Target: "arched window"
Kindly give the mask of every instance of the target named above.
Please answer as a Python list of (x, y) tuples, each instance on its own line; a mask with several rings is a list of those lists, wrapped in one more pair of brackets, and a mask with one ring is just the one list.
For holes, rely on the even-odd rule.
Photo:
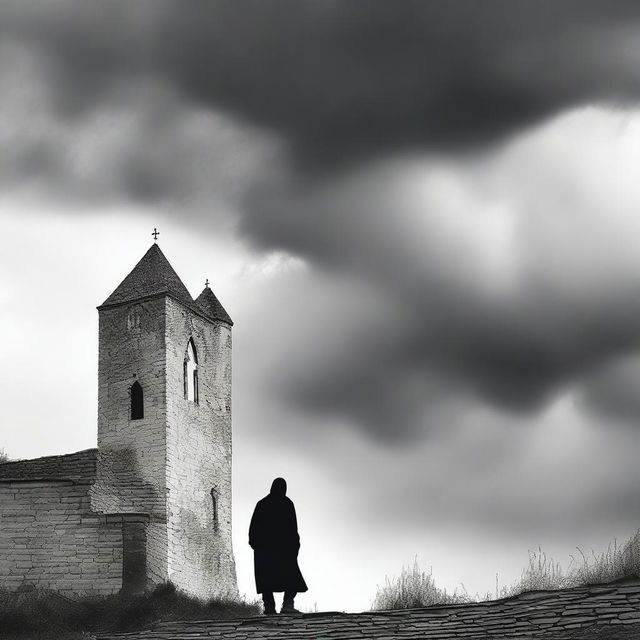
[(135, 381), (131, 387), (130, 391), (131, 403), (131, 420), (136, 420), (144, 418), (144, 407), (143, 390), (138, 381)]
[(194, 339), (190, 339), (186, 351), (183, 365), (184, 383), (184, 394), (186, 399), (198, 404), (198, 371), (197, 354), (193, 340)]

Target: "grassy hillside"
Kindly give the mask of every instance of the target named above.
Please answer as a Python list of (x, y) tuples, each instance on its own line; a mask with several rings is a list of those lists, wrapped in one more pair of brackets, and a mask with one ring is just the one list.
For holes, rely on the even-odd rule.
[(377, 589), (372, 608), (376, 610), (412, 608), (442, 604), (453, 604), (513, 596), (527, 591), (563, 589), (579, 586), (609, 582), (625, 578), (640, 577), (640, 530), (621, 546), (614, 541), (607, 550), (599, 554), (586, 555), (579, 548), (577, 557), (573, 557), (566, 571), (552, 559), (547, 557), (541, 549), (529, 554), (529, 566), (523, 571), (520, 579), (512, 585), (496, 589), (496, 593), (487, 593), (483, 596), (470, 597), (465, 591), (449, 593), (445, 590), (437, 587), (431, 574), (421, 570), (417, 562), (411, 567), (403, 567), (399, 576), (391, 580), (387, 578), (384, 586)]
[(158, 621), (202, 619), (217, 619), (258, 615), (262, 608), (256, 604), (229, 600), (215, 600), (203, 602), (179, 592), (170, 584), (161, 586), (151, 593), (138, 596), (117, 596), (71, 600), (51, 591), (35, 590), (17, 592), (0, 591), (0, 638), (28, 638), (32, 640), (80, 640), (90, 637), (88, 633), (94, 631), (127, 631), (145, 628)]

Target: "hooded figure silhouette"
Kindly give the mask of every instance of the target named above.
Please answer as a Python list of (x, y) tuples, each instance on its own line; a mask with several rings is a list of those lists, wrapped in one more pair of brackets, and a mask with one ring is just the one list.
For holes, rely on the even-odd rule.
[(307, 586), (298, 566), (297, 557), (300, 545), (295, 508), (293, 503), (286, 495), (287, 486), (284, 478), (277, 478), (273, 481), (269, 495), (257, 502), (251, 521), (249, 531), (249, 543), (254, 551), (254, 567), (257, 593), (262, 594), (265, 614), (272, 615), (276, 613), (273, 592), (285, 592), (281, 613), (296, 613), (293, 602), (297, 593), (307, 591)]

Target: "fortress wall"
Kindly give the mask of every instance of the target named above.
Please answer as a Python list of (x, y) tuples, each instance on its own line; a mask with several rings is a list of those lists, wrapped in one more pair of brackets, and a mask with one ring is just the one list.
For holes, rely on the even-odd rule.
[(27, 586), (57, 590), (66, 595), (99, 594), (118, 593), (122, 583), (122, 528), (119, 522), (110, 523), (105, 517), (91, 512), (87, 485), (67, 482), (14, 482), (0, 483), (0, 587), (13, 590)]
[[(238, 594), (231, 538), (231, 329), (225, 323), (210, 323), (169, 298), (167, 304), (167, 474), (169, 579), (186, 592), (203, 598)], [(184, 398), (183, 362), (189, 339), (193, 337), (198, 357), (199, 404)], [(213, 488), (216, 500), (215, 507), (211, 492)]]

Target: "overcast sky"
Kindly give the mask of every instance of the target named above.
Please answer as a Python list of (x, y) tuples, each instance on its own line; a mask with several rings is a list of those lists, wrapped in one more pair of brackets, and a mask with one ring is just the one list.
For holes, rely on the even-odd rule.
[(538, 545), (564, 563), (576, 548), (601, 550), (611, 540), (628, 538), (640, 525), (640, 7), (637, 2), (473, 0), (435, 1), (242, 0), (102, 2), (6, 0), (0, 3), (0, 393), (1, 445), (13, 457), (34, 457), (96, 446), (97, 318), (96, 309), (146, 251), (158, 226), (160, 246), (193, 295), (200, 293), (206, 277), (234, 320), (234, 543), (241, 591), (254, 598), (252, 560), (246, 533), (252, 509), (276, 475), (286, 476), (298, 513), (303, 545), (300, 562), (311, 591), (299, 600), (302, 608), (357, 610), (369, 607), (377, 587), (416, 557), (441, 586), (483, 592), (514, 580)]

